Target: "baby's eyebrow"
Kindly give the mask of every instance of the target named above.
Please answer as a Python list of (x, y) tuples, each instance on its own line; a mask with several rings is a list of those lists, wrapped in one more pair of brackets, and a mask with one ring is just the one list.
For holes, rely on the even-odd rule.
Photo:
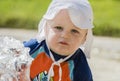
[(64, 27), (64, 26), (59, 25), (55, 25), (55, 26)]

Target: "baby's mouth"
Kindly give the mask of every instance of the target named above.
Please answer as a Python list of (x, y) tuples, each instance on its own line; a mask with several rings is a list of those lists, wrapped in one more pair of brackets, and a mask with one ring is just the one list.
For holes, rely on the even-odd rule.
[(58, 43), (61, 43), (59, 44), (66, 45), (70, 45), (66, 42), (62, 42), (64, 41)]

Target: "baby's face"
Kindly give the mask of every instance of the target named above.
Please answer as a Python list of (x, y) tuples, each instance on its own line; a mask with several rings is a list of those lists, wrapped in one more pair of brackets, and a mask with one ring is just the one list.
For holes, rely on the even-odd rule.
[(48, 43), (50, 49), (56, 53), (62, 55), (68, 55), (72, 54), (78, 49), (80, 45), (84, 43), (86, 37), (87, 31), (87, 29), (81, 29), (75, 26), (71, 21), (66, 10), (63, 10), (59, 12), (53, 20), (47, 22), (46, 29), (46, 39)]

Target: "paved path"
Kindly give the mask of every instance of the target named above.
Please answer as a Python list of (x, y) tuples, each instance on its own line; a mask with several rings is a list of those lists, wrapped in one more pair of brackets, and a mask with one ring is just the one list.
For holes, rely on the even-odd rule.
[[(94, 37), (94, 40), (91, 53), (91, 59), (88, 60), (89, 63), (92, 71), (93, 73), (94, 81), (120, 81), (120, 38), (116, 38), (100, 37)], [(16, 37), (15, 38), (22, 41), (27, 40), (36, 36), (37, 32), (36, 30), (31, 30), (15, 29), (0, 29), (0, 35), (4, 35)]]

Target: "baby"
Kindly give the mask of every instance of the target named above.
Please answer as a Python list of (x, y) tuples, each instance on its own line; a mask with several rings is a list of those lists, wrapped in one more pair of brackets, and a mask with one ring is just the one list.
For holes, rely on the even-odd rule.
[(86, 57), (89, 57), (91, 46), (90, 48), (92, 41), (92, 37), (93, 19), (93, 15), (91, 7), (88, 1), (86, 0), (52, 0), (51, 4), (50, 4), (46, 13), (43, 17), (43, 18), (40, 22), (39, 26), (39, 30), (38, 35), (36, 39), (31, 39), (30, 41), (26, 42), (24, 42), (24, 46), (30, 48), (30, 54), (34, 59), (32, 62), (30, 70), (30, 75), (31, 81), (93, 81), (92, 76), (92, 74), (86, 59)]

